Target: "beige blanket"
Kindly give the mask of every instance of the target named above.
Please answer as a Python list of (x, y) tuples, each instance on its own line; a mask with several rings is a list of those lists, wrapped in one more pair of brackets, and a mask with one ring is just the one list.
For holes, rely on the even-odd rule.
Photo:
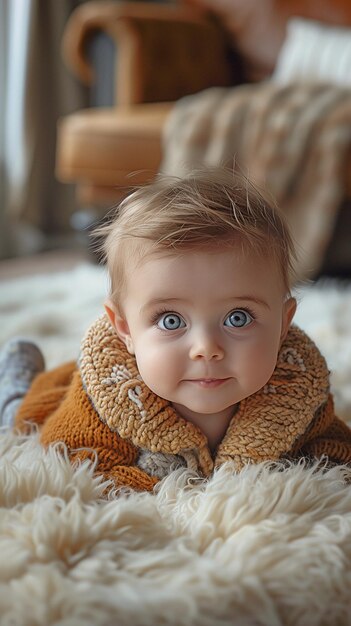
[(213, 88), (178, 101), (170, 114), (164, 135), (164, 158), (160, 171), (174, 175), (183, 175), (190, 169), (206, 164), (214, 166), (220, 164), (239, 168), (261, 187), (265, 188), (287, 214), (298, 249), (299, 260), (298, 273), (301, 277), (312, 276), (317, 273), (332, 234), (337, 212), (345, 192), (346, 168), (346, 157), (351, 145), (351, 90), (325, 84), (294, 84), (283, 87), (267, 82), (256, 85), (246, 85), (233, 88)]

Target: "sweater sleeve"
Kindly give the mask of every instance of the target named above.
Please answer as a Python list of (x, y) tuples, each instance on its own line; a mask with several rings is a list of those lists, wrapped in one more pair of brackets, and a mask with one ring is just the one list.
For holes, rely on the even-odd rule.
[(330, 394), (327, 403), (318, 410), (314, 419), (304, 435), (296, 442), (292, 451), (293, 456), (303, 456), (311, 458), (320, 458), (323, 456), (327, 456), (332, 464), (347, 464), (351, 463), (351, 431), (345, 422), (335, 416), (333, 400)]
[(73, 363), (43, 374), (36, 378), (16, 417), (16, 426), (23, 430), (28, 421), (35, 422), (41, 425), (41, 441), (45, 447), (59, 441), (64, 443), (68, 448), (72, 462), (88, 459), (97, 460), (96, 473), (113, 481), (116, 487), (129, 486), (136, 490), (151, 491), (158, 481), (135, 466), (138, 450), (132, 443), (110, 430), (108, 426), (100, 420), (96, 411), (84, 390), (80, 374)]
[(31, 386), (19, 408), (15, 420), (15, 429), (21, 432), (27, 432), (30, 428), (30, 423), (40, 425), (55, 411), (60, 404), (71, 382), (73, 373), (76, 367), (74, 362), (69, 362), (50, 371), (42, 373), (36, 376)]
[(104, 478), (112, 480), (116, 487), (129, 487), (137, 491), (152, 491), (154, 486), (158, 483), (158, 479), (149, 475), (145, 472), (135, 466), (123, 464), (123, 459), (118, 451), (104, 447), (98, 447), (93, 450), (84, 450), (72, 451), (70, 458), (72, 463), (81, 462), (87, 459), (93, 461), (97, 458), (98, 462), (97, 469), (97, 473), (103, 475)]

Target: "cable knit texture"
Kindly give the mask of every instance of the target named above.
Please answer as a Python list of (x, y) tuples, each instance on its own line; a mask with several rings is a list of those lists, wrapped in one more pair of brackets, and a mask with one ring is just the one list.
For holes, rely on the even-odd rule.
[(90, 327), (82, 343), (79, 367), (72, 363), (39, 375), (35, 380), (17, 415), (16, 427), (25, 431), (28, 420), (41, 424), (41, 440), (44, 445), (63, 440), (71, 451), (72, 460), (98, 457), (97, 472), (114, 480), (116, 486), (127, 485), (138, 490), (152, 490), (155, 483), (175, 468), (188, 467), (208, 477), (215, 467), (232, 460), (235, 470), (240, 471), (245, 464), (271, 460), (327, 455), (332, 463), (351, 463), (351, 430), (335, 416), (332, 398), (329, 392), (329, 373), (324, 359), (315, 345), (299, 328), (292, 326), (279, 352), (276, 368), (271, 378), (263, 388), (240, 403), (223, 439), (212, 457), (204, 434), (195, 426), (178, 415), (169, 402), (155, 395), (142, 381), (134, 357), (130, 355), (105, 315)]

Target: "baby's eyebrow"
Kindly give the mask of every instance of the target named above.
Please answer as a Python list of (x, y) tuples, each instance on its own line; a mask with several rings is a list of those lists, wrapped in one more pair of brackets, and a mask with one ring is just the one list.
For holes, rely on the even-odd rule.
[(260, 306), (264, 306), (265, 308), (270, 309), (271, 308), (269, 304), (263, 299), (254, 296), (248, 295), (245, 295), (241, 296), (232, 296), (234, 297), (228, 299), (228, 302), (234, 302), (232, 301), (239, 302), (251, 302)]
[[(254, 296), (250, 295), (243, 295), (239, 296), (235, 295), (228, 298), (223, 299), (223, 303), (228, 303), (228, 306), (233, 303), (253, 303), (259, 306), (262, 306), (270, 310), (271, 307), (269, 305), (264, 299)], [(158, 305), (170, 303), (186, 303), (190, 302), (186, 299), (173, 297), (159, 297), (157, 298), (153, 298), (147, 302), (141, 307), (140, 312), (143, 313), (150, 308)]]
[(185, 303), (189, 301), (187, 300), (182, 298), (170, 297), (160, 297), (156, 298), (153, 298), (145, 303), (141, 308), (140, 311), (143, 312), (148, 309), (155, 306), (168, 303)]

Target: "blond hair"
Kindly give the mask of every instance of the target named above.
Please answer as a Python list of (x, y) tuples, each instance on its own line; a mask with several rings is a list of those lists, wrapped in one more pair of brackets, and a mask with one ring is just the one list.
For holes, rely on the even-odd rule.
[(149, 253), (173, 253), (177, 251), (205, 249), (212, 253), (238, 242), (244, 249), (274, 259), (280, 270), (285, 290), (289, 295), (296, 257), (293, 242), (285, 218), (277, 207), (245, 177), (223, 168), (205, 168), (193, 172), (182, 178), (160, 175), (152, 182), (131, 192), (109, 216), (107, 223), (94, 231), (94, 235), (103, 240), (101, 247), (109, 271), (111, 300), (118, 306), (124, 290), (128, 260), (139, 260)]

